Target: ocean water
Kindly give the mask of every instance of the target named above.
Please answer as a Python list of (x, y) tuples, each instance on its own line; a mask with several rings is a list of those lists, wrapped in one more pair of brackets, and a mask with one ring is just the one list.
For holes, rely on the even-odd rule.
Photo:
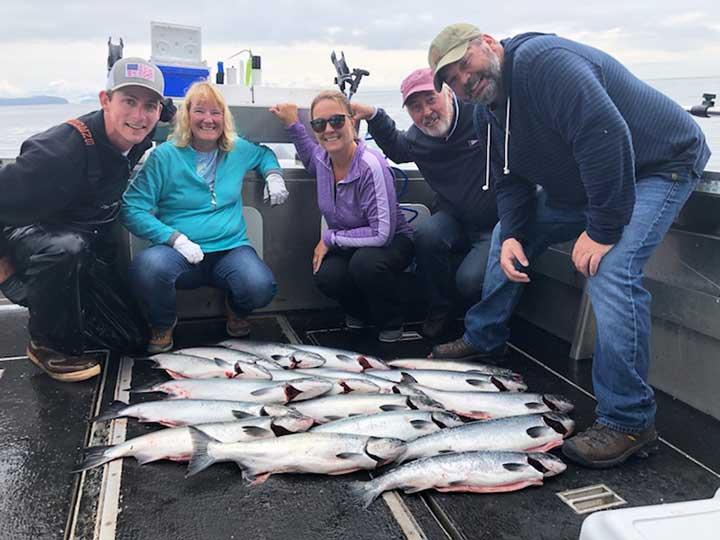
[[(98, 108), (98, 104), (87, 103), (79, 104), (20, 106), (0, 106), (0, 158), (12, 158), (18, 154), (23, 141), (33, 134), (44, 130), (54, 125)], [(678, 78), (656, 79), (646, 81), (684, 107), (699, 104), (703, 93), (712, 93), (720, 95), (720, 77), (709, 77), (705, 78)], [(410, 126), (411, 120), (402, 108), (399, 90), (381, 90), (361, 87), (353, 99), (382, 107), (394, 118), (399, 128), (404, 129)], [(695, 118), (705, 134), (713, 154), (707, 168), (714, 171), (720, 171), (720, 117), (712, 118)]]

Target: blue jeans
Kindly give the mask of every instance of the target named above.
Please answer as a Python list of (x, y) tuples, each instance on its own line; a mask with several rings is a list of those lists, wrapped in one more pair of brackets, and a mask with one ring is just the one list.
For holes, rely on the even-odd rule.
[(177, 250), (165, 245), (156, 245), (142, 251), (133, 260), (130, 267), (130, 279), (133, 290), (140, 302), (145, 305), (148, 319), (152, 327), (162, 329), (172, 326), (176, 318), (176, 289), (192, 289), (204, 286), (211, 286), (229, 291), (228, 304), (238, 317), (244, 317), (254, 310), (269, 304), (275, 295), (277, 288), (272, 272), (258, 256), (252, 246), (243, 246), (227, 251), (205, 254), (203, 261), (196, 265), (191, 265)]
[[(596, 275), (588, 279), (588, 289), (597, 323), (597, 335), (593, 359), (593, 386), (597, 401), (596, 414), (599, 422), (619, 431), (630, 433), (642, 431), (654, 423), (656, 409), (653, 390), (647, 382), (650, 358), (650, 294), (642, 285), (644, 265), (663, 238), (699, 180), (689, 172), (685, 180), (673, 182), (654, 176), (637, 179), (636, 201), (630, 223), (624, 228), (621, 239), (603, 258)], [(508, 321), (524, 287), (507, 279), (499, 264), (501, 246), (498, 225), (494, 230), (482, 301), (467, 311), (465, 340), (480, 350), (489, 350), (501, 346), (509, 337)], [(539, 191), (537, 198), (536, 212), (528, 224), (524, 249), (530, 263), (551, 244), (577, 238), (586, 228), (586, 214), (584, 210), (555, 209), (547, 206), (545, 192)]]
[(480, 301), (491, 240), (491, 231), (478, 229), (462, 223), (447, 212), (439, 211), (428, 218), (415, 230), (414, 237), (418, 273), (428, 295), (428, 309), (427, 318), (433, 320), (445, 317), (451, 312), (452, 300), (456, 293), (467, 305)]

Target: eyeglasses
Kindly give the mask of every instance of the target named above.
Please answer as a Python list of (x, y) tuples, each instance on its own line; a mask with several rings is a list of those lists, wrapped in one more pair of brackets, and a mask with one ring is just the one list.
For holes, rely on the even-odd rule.
[(312, 129), (317, 133), (322, 133), (326, 128), (328, 122), (333, 129), (339, 129), (344, 126), (347, 115), (343, 114), (336, 114), (331, 116), (327, 119), (321, 118), (317, 118), (313, 119), (310, 123)]

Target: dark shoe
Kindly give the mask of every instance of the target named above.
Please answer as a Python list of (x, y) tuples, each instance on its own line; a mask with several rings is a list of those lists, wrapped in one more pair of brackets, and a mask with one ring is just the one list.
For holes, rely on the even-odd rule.
[(173, 332), (178, 320), (176, 319), (170, 328), (160, 329), (151, 327), (151, 336), (148, 344), (147, 351), (152, 354), (160, 353), (169, 351), (174, 347), (173, 336)]
[(436, 346), (432, 348), (431, 358), (437, 358), (459, 360), (487, 360), (493, 358), (502, 358), (508, 355), (507, 347), (505, 345), (489, 351), (485, 351), (477, 349), (465, 341), (463, 336), (454, 341)]
[(426, 319), (423, 323), (421, 332), (423, 336), (429, 339), (434, 339), (438, 337), (444, 333), (446, 329), (449, 320), (445, 317), (434, 319)]
[(49, 348), (39, 346), (30, 341), (26, 350), (29, 359), (52, 378), (59, 381), (68, 382), (77, 382), (86, 380), (99, 374), (101, 370), (100, 365), (96, 359), (88, 356), (74, 356), (61, 353)]
[(345, 315), (345, 324), (347, 328), (352, 329), (359, 329), (368, 328), (370, 325), (361, 319), (358, 318), (351, 315)]
[(658, 450), (657, 434), (653, 425), (641, 433), (631, 434), (620, 432), (602, 424), (595, 422), (591, 427), (566, 441), (562, 449), (564, 455), (571, 460), (585, 466), (595, 468), (607, 468), (620, 464), (634, 454), (640, 457), (647, 457)]
[(378, 340), (382, 342), (389, 343), (394, 343), (398, 341), (402, 338), (404, 329), (402, 325), (401, 327), (395, 328), (385, 329), (380, 331), (378, 336)]
[(240, 338), (247, 337), (251, 331), (251, 325), (248, 319), (238, 317), (229, 307), (228, 309), (226, 327), (227, 334), (233, 337)]

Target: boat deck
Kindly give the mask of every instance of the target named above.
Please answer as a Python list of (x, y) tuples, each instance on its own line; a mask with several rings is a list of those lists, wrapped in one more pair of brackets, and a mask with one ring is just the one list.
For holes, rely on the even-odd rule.
[[(118, 461), (82, 474), (70, 473), (81, 460), (84, 446), (133, 437), (157, 428), (131, 420), (91, 423), (90, 419), (114, 399), (128, 397), (126, 389), (163, 378), (162, 372), (98, 351), (106, 366), (100, 379), (72, 385), (51, 381), (24, 357), (25, 313), (11, 309), (0, 313), (0, 443), (0, 538), (25, 539), (274, 539), (278, 538), (371, 539), (577, 539), (584, 516), (576, 514), (555, 493), (604, 483), (631, 506), (710, 498), (720, 486), (720, 422), (658, 391), (657, 427), (662, 439), (661, 452), (647, 459), (633, 459), (623, 467), (599, 472), (570, 465), (564, 474), (547, 480), (544, 486), (511, 493), (475, 495), (426, 492), (415, 495), (388, 493), (365, 510), (351, 497), (348, 482), (367, 479), (367, 472), (337, 477), (302, 475), (276, 475), (260, 486), (245, 486), (235, 464), (218, 464), (186, 480), (184, 465), (165, 461), (141, 466), (133, 459)], [(577, 405), (573, 415), (581, 429), (592, 421), (594, 404), (589, 363), (568, 360), (568, 344), (518, 319), (513, 322), (512, 354), (507, 365), (525, 376), (530, 391), (566, 394)], [(340, 314), (331, 310), (258, 316), (253, 319), (253, 339), (317, 344), (361, 351), (387, 358), (426, 356), (432, 344), (414, 333), (420, 324), (406, 325), (406, 340), (392, 345), (378, 342), (371, 331), (343, 329)], [(223, 321), (183, 322), (176, 332), (178, 347), (210, 343), (223, 337)], [(460, 321), (453, 330), (461, 331)]]

